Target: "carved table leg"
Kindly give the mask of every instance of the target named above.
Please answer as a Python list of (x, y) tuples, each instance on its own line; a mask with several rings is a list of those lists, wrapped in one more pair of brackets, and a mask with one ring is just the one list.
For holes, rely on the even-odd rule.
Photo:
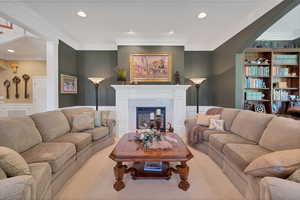
[(176, 166), (178, 174), (179, 174), (181, 180), (178, 186), (181, 189), (185, 191), (187, 191), (189, 189), (190, 185), (187, 180), (188, 178), (189, 171), (189, 167), (187, 166), (186, 162), (181, 162), (181, 165), (178, 165)]
[(113, 186), (116, 191), (119, 191), (123, 189), (124, 187), (125, 189), (125, 185), (123, 181), (123, 177), (126, 170), (126, 166), (121, 164), (123, 163), (121, 162), (117, 162), (116, 166), (114, 168), (114, 172), (116, 181), (114, 185)]

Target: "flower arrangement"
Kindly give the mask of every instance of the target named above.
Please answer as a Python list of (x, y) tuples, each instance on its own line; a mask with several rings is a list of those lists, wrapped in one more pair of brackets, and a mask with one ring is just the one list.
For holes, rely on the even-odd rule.
[(125, 68), (121, 67), (117, 67), (115, 70), (117, 74), (117, 81), (126, 81), (127, 72)]
[(143, 149), (157, 150), (162, 149), (162, 150), (171, 149), (172, 147), (172, 146), (164, 137), (160, 132), (154, 129), (142, 129), (137, 131), (137, 136), (135, 136), (135, 140), (140, 142)]

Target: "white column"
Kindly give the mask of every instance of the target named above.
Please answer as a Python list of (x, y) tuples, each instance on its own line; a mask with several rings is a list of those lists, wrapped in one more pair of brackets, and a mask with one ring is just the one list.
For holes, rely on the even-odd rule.
[(58, 86), (58, 40), (54, 41), (47, 41), (47, 110), (53, 110), (58, 108), (58, 91), (59, 93)]

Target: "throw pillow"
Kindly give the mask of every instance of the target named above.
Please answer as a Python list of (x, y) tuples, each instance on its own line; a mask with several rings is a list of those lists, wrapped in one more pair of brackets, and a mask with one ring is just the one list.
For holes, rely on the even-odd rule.
[(8, 178), (7, 177), (4, 171), (0, 168), (0, 180), (4, 179)]
[(109, 111), (101, 111), (101, 122), (102, 126), (106, 126), (107, 127), (109, 123), (108, 123), (111, 118), (111, 113), (113, 112)]
[(8, 177), (12, 177), (22, 175), (30, 175), (30, 172), (28, 164), (26, 162), (22, 156), (15, 151), (6, 147), (0, 147), (0, 167), (5, 173)]
[(101, 111), (95, 111), (95, 127), (100, 127), (102, 125), (101, 120)]
[(289, 176), (288, 180), (293, 181), (299, 183), (300, 183), (300, 169), (296, 170), (291, 176)]
[(85, 113), (74, 115), (73, 114), (72, 125), (72, 132), (76, 132), (85, 130), (89, 129), (93, 129), (95, 127), (94, 112), (89, 112), (91, 113)]
[(202, 114), (198, 114), (197, 119), (197, 123), (198, 125), (207, 126), (208, 128), (210, 121), (210, 119), (214, 119), (218, 120), (220, 119), (220, 115), (212, 115)]
[(212, 130), (224, 131), (224, 127), (225, 121), (223, 120), (210, 119), (209, 129)]
[(274, 152), (267, 154), (264, 155), (256, 159), (250, 163), (244, 171), (246, 174), (258, 177), (264, 177), (269, 176), (273, 177), (286, 178), (290, 175), (295, 171), (300, 168), (300, 149), (296, 149), (292, 150), (287, 150)]

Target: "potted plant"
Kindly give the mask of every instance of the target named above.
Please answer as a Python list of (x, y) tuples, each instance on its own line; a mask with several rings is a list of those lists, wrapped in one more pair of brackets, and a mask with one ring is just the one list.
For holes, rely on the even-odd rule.
[(125, 68), (121, 67), (117, 67), (115, 70), (117, 74), (117, 81), (124, 83), (126, 80), (127, 72)]

